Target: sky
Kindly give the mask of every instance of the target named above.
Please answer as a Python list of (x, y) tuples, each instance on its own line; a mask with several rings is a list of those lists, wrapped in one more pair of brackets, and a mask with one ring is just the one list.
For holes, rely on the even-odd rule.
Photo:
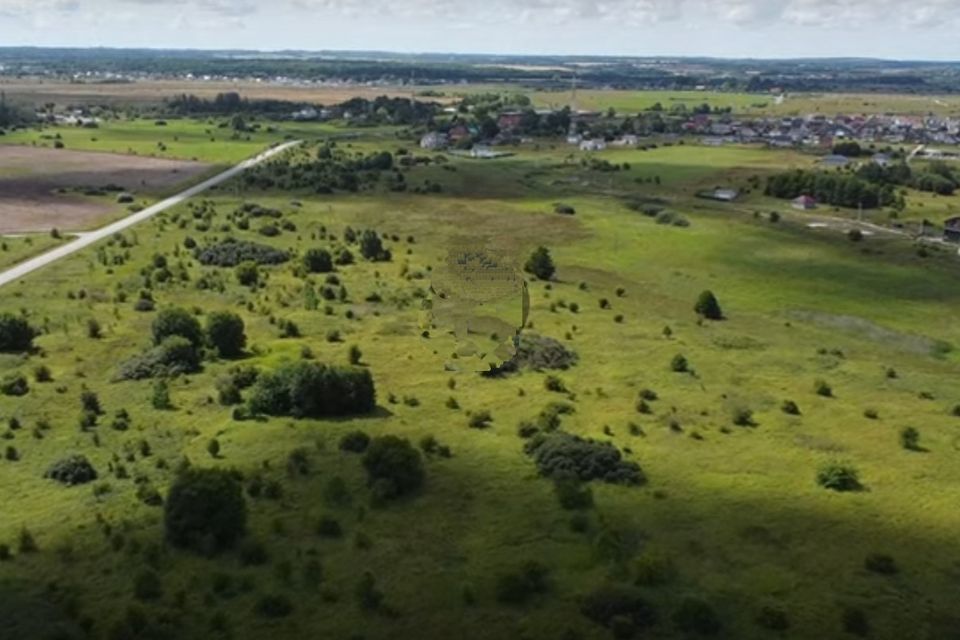
[(411, 52), (749, 57), (764, 58), (851, 56), (895, 59), (960, 60), (960, 0), (358, 0), (0, 0), (0, 45), (87, 46), (275, 50), (377, 50)]

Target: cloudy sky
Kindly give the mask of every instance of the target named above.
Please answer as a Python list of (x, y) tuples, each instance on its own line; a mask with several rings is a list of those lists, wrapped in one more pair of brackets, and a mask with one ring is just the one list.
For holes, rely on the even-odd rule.
[(108, 46), (275, 49), (371, 49), (405, 51), (508, 53), (662, 55), (702, 55), (735, 57), (856, 56), (913, 59), (960, 60), (960, 0), (358, 0), (0, 0), (0, 45)]

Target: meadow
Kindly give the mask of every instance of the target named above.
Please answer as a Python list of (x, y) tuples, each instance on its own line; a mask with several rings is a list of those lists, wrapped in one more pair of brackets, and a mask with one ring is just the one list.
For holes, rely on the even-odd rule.
[[(691, 637), (940, 639), (956, 637), (960, 559), (956, 552), (960, 418), (956, 417), (960, 302), (955, 257), (934, 248), (923, 258), (908, 239), (869, 238), (860, 243), (808, 228), (809, 215), (752, 192), (733, 206), (693, 199), (697, 190), (814, 162), (806, 154), (746, 147), (708, 148), (686, 145), (586, 155), (559, 144), (541, 144), (499, 161), (460, 159), (403, 168), (406, 192), (388, 191), (383, 176), (355, 193), (259, 190), (238, 183), (159, 216), (125, 234), (0, 289), (0, 310), (21, 313), (41, 331), (35, 353), (0, 355), (0, 378), (21, 373), (29, 378), (29, 394), (0, 397), (7, 451), (0, 475), (0, 538), (13, 556), (0, 560), (0, 612), (15, 637), (172, 638), (531, 638)], [(552, 337), (580, 357), (568, 370), (523, 372), (492, 378), (450, 369), (449, 336), (420, 322), (432, 270), (464, 236), (524, 261), (538, 245), (548, 248), (557, 270), (550, 282), (527, 276), (532, 309), (524, 333)], [(243, 419), (218, 401), (218, 383), (236, 365), (270, 371), (290, 362), (348, 363), (353, 344), (376, 383), (378, 409), (367, 415), (330, 419)], [(119, 364), (145, 351), (157, 312), (133, 309), (145, 288), (158, 310), (180, 306), (205, 319), (225, 309), (241, 315), (249, 343), (240, 360), (207, 359), (201, 371), (167, 380), (172, 408), (155, 409), (156, 380), (116, 381)], [(194, 467), (234, 469), (244, 477), (250, 530), (240, 549), (207, 558), (164, 543), (163, 509), (150, 496), (164, 496), (187, 459)], [(524, 449), (517, 427), (557, 401), (571, 405), (559, 431), (612, 443), (647, 476), (641, 487), (589, 482), (593, 505), (566, 510)], [(422, 445), (426, 479), (420, 491), (385, 505), (374, 502), (358, 455), (341, 450), (341, 438), (359, 429), (371, 436), (396, 435)], [(258, 268), (259, 286), (241, 286), (233, 269), (201, 265), (190, 246), (206, 247), (228, 237), (291, 251), (290, 263)], [(646, 603), (645, 615), (598, 624), (580, 612), (585, 599), (602, 588), (619, 589)], [(66, 488), (42, 475), (68, 453), (84, 453), (100, 476), (91, 484)], [(356, 254), (357, 263), (335, 267), (336, 283), (297, 268), (309, 248), (344, 249)], [(519, 601), (502, 601), (503, 582), (532, 559), (548, 570), (546, 578)], [(861, 491), (834, 493), (816, 484), (818, 469), (836, 461), (857, 468)], [(362, 260), (346, 229), (374, 229), (392, 254), (390, 261)], [(351, 153), (416, 146), (376, 135), (337, 144)], [(156, 132), (144, 123), (110, 145), (148, 151)], [(693, 305), (703, 290), (715, 292), (726, 319), (698, 318)], [(96, 392), (103, 411), (96, 426), (80, 427), (83, 390)], [(281, 214), (238, 223), (237, 209), (255, 203)], [(348, 293), (311, 304), (308, 293), (326, 285)], [(648, 216), (629, 204), (657, 203), (675, 216)], [(616, 172), (590, 168), (590, 157), (630, 166)], [(901, 446), (906, 427), (919, 430), (919, 447)], [(422, 444), (429, 435), (451, 450), (447, 458)], [(125, 431), (110, 427), (121, 408), (130, 415)], [(371, 608), (368, 571), (383, 602)], [(486, 429), (469, 426), (483, 410), (491, 414)], [(49, 368), (51, 383), (34, 379), (40, 365)], [(253, 496), (254, 477), (274, 488)], [(208, 145), (197, 130), (195, 154)], [(27, 530), (37, 546), (22, 545)]]

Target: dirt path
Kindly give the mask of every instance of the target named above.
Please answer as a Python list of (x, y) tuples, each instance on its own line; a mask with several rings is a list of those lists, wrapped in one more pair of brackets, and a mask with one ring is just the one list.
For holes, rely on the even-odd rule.
[(214, 186), (224, 182), (250, 168), (300, 143), (302, 141), (291, 141), (270, 149), (241, 163), (234, 167), (184, 191), (123, 219), (94, 231), (84, 234), (70, 242), (6, 270), (0, 273), (0, 286), (16, 281), (30, 273), (64, 258), (102, 240), (152, 217)]

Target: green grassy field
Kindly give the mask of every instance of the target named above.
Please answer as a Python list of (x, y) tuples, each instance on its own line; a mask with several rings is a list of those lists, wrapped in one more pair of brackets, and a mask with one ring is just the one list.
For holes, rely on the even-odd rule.
[[(0, 416), (21, 423), (5, 435), (21, 459), (2, 461), (0, 539), (15, 550), (4, 564), (0, 609), (19, 638), (44, 637), (60, 620), (66, 630), (91, 625), (90, 637), (109, 637), (117, 622), (144, 613), (154, 638), (202, 638), (603, 638), (614, 636), (578, 613), (581, 597), (603, 583), (632, 584), (654, 567), (670, 566), (661, 584), (637, 587), (658, 613), (656, 624), (636, 637), (682, 638), (673, 614), (684, 597), (703, 598), (717, 611), (724, 638), (845, 638), (843, 615), (862, 611), (875, 639), (948, 639), (957, 627), (958, 432), (956, 376), (960, 370), (956, 259), (940, 251), (921, 259), (908, 241), (869, 239), (860, 244), (806, 228), (807, 217), (778, 202), (784, 217), (774, 224), (749, 212), (772, 202), (753, 193), (734, 207), (693, 200), (695, 190), (813, 161), (803, 154), (748, 148), (703, 148), (690, 145), (599, 154), (631, 168), (611, 173), (588, 170), (561, 144), (494, 161), (457, 160), (405, 171), (410, 187), (428, 180), (443, 185), (437, 194), (390, 193), (379, 187), (354, 194), (223, 192), (212, 199), (218, 213), (203, 231), (184, 205), (126, 233), (132, 247), (95, 247), (0, 290), (0, 309), (25, 312), (43, 330), (37, 354), (0, 356), (0, 376), (48, 365), (55, 381), (32, 384), (28, 396), (0, 398)], [(377, 385), (379, 411), (355, 419), (237, 421), (216, 400), (215, 382), (234, 362), (206, 362), (203, 372), (170, 381), (174, 411), (151, 408), (152, 381), (114, 382), (118, 364), (146, 347), (154, 314), (131, 309), (156, 254), (190, 277), (151, 285), (158, 307), (237, 311), (247, 324), (249, 364), (266, 369), (309, 355), (320, 362), (346, 364), (348, 345), (358, 345)], [(554, 283), (530, 280), (530, 331), (555, 338), (580, 355), (576, 367), (557, 372), (570, 394), (546, 391), (546, 373), (526, 372), (500, 379), (446, 371), (448, 339), (439, 330), (422, 337), (416, 296), (454, 239), (467, 236), (523, 259), (538, 245), (547, 246), (558, 266)], [(184, 457), (195, 466), (231, 468), (281, 483), (280, 499), (248, 498), (251, 536), (266, 545), (269, 562), (247, 567), (233, 551), (209, 560), (164, 545), (161, 509), (137, 500), (139, 484), (166, 491)], [(304, 279), (289, 265), (265, 268), (266, 286), (253, 291), (237, 283), (231, 270), (200, 266), (183, 247), (187, 235), (202, 244), (228, 235), (297, 251), (342, 244), (319, 236), (322, 226), (340, 238), (346, 226), (386, 233), (393, 260), (337, 267), (349, 299), (304, 308)], [(565, 431), (613, 443), (641, 465), (649, 480), (642, 488), (591, 483), (595, 502), (580, 533), (523, 450), (516, 426), (559, 399), (576, 407), (561, 423)], [(339, 437), (355, 429), (418, 440), (430, 434), (452, 449), (452, 458), (428, 457), (426, 485), (418, 494), (385, 507), (373, 507), (358, 457), (338, 450)], [(496, 579), (532, 558), (549, 567), (549, 590), (522, 606), (499, 604), (494, 597)], [(226, 216), (244, 201), (279, 208), (296, 229), (271, 238), (229, 226)], [(91, 485), (67, 488), (41, 477), (50, 464), (70, 452), (85, 453), (102, 476)], [(857, 466), (866, 491), (834, 494), (814, 483), (819, 466), (837, 459)], [(691, 223), (688, 227), (665, 226), (624, 206), (624, 198), (662, 198)], [(360, 608), (354, 590), (364, 570), (373, 572), (392, 614)], [(77, 425), (83, 388), (97, 392), (106, 412), (98, 428), (84, 432)], [(692, 306), (703, 289), (715, 291), (728, 319), (699, 323)], [(133, 596), (134, 577), (149, 566), (162, 578), (162, 596), (140, 603)], [(263, 594), (287, 594), (293, 613), (277, 620), (256, 614), (255, 604)], [(785, 612), (790, 630), (772, 633), (754, 622), (764, 606)], [(353, 501), (347, 506), (329, 506), (323, 491), (334, 476), (345, 480)], [(870, 553), (893, 555), (900, 573), (880, 576), (863, 568)], [(337, 518), (346, 533), (340, 540), (319, 537), (315, 522), (324, 514)], [(310, 475), (289, 475), (286, 459), (298, 447), (309, 451)], [(304, 586), (300, 568), (315, 557), (325, 576), (318, 590)], [(919, 429), (923, 451), (904, 450), (897, 435), (907, 425)], [(38, 553), (17, 553), (17, 537), (24, 526), (37, 538)], [(637, 395), (645, 387), (659, 394), (648, 415), (636, 412)], [(491, 411), (491, 429), (468, 429), (468, 412)], [(133, 417), (130, 431), (111, 430), (110, 419), (122, 407)], [(237, 593), (214, 594), (215, 574), (231, 576)], [(302, 337), (279, 338), (279, 319), (295, 321)], [(673, 373), (669, 363), (676, 354), (687, 356), (694, 373)], [(734, 414), (750, 409), (754, 426), (734, 426)], [(202, 275), (223, 283), (222, 291), (195, 286)], [(817, 378), (833, 386), (833, 398), (814, 393)], [(552, 213), (559, 200), (577, 209), (573, 217)], [(87, 337), (91, 317), (103, 326), (101, 339)], [(384, 144), (367, 138), (350, 144), (365, 151)], [(219, 459), (205, 451), (212, 437), (222, 444)], [(799, 416), (779, 409), (787, 398), (799, 404)], [(220, 613), (230, 633), (209, 629)], [(325, 340), (334, 328), (344, 341)]]
[(0, 235), (0, 269), (8, 268), (40, 253), (45, 252), (63, 242), (65, 240), (53, 238), (50, 234), (28, 234), (24, 235), (6, 236)]
[(258, 153), (272, 143), (301, 137), (310, 138), (336, 132), (336, 126), (317, 123), (275, 123), (263, 122), (260, 131), (234, 133), (231, 129), (219, 127), (223, 120), (168, 119), (165, 126), (158, 126), (153, 119), (107, 120), (97, 130), (70, 126), (49, 126), (11, 131), (0, 141), (6, 144), (21, 144), (53, 146), (58, 134), (66, 149), (120, 153), (153, 157), (193, 160), (218, 164), (235, 164)]

